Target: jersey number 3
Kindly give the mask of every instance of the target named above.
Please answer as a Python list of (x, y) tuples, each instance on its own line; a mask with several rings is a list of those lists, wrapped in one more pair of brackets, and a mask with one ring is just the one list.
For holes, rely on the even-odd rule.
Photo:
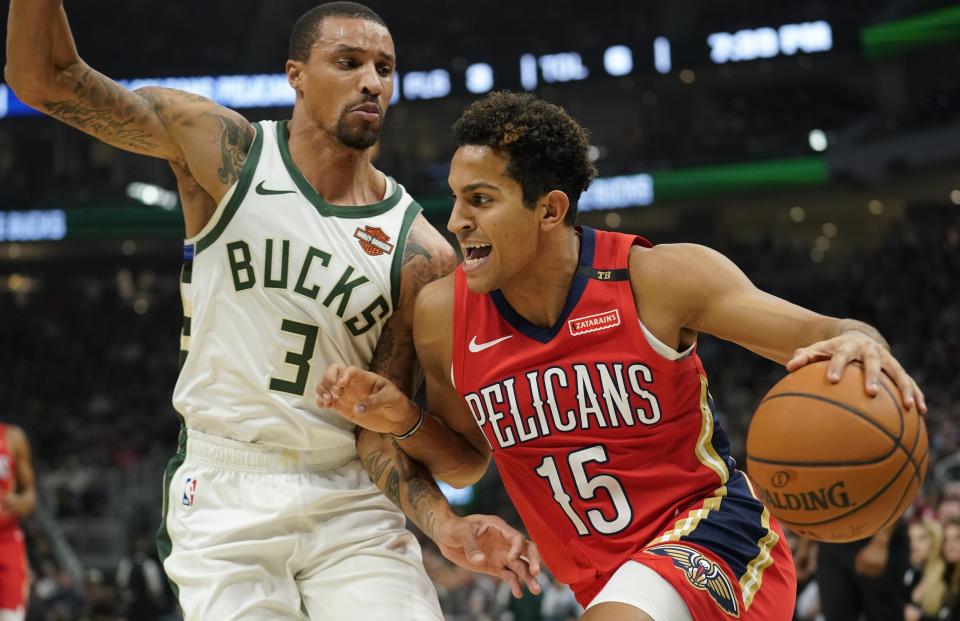
[[(584, 465), (589, 462), (607, 463), (608, 459), (604, 446), (596, 445), (570, 453), (567, 457), (569, 468), (576, 486), (577, 495), (584, 501), (595, 499), (598, 488), (606, 490), (613, 504), (614, 514), (612, 519), (608, 519), (600, 509), (593, 508), (585, 510), (585, 515), (590, 524), (597, 533), (608, 535), (616, 534), (628, 526), (632, 519), (632, 509), (620, 482), (611, 475), (599, 474), (588, 478)], [(547, 479), (551, 487), (554, 499), (561, 507), (576, 529), (579, 535), (584, 536), (591, 534), (590, 530), (582, 517), (574, 508), (571, 502), (571, 497), (563, 488), (556, 462), (552, 456), (546, 456), (535, 471), (541, 477)]]
[(297, 367), (297, 375), (293, 381), (271, 378), (269, 386), (271, 390), (281, 391), (303, 397), (310, 368), (310, 363), (315, 347), (319, 330), (317, 326), (305, 324), (284, 319), (280, 330), (302, 336), (304, 340), (303, 349), (299, 352), (287, 351), (285, 359), (285, 363)]

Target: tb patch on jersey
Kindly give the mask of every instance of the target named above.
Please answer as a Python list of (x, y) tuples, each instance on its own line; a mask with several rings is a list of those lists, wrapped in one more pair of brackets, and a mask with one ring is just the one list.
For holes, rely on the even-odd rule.
[(739, 602), (735, 591), (728, 577), (718, 564), (694, 549), (686, 546), (668, 543), (652, 546), (644, 551), (671, 558), (675, 567), (683, 571), (689, 583), (698, 590), (706, 591), (722, 611), (731, 617), (739, 618)]

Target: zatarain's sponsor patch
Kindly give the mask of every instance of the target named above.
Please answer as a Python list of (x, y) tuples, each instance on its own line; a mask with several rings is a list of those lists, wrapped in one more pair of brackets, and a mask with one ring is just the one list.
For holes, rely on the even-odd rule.
[(621, 322), (618, 308), (600, 313), (568, 320), (568, 327), (572, 336), (577, 336), (602, 330), (610, 329), (619, 326)]

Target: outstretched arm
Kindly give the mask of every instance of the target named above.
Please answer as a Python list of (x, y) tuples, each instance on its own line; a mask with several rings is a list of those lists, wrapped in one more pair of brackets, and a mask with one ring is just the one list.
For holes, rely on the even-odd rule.
[(666, 244), (652, 248), (632, 248), (630, 258), (630, 277), (640, 318), (648, 329), (667, 345), (677, 346), (684, 332), (704, 332), (736, 343), (770, 359), (785, 364), (790, 371), (817, 360), (831, 359), (827, 372), (829, 381), (839, 381), (846, 366), (856, 360), (863, 362), (866, 392), (872, 396), (878, 395), (881, 371), (886, 372), (898, 386), (907, 407), (917, 405), (922, 413), (926, 411), (924, 397), (917, 385), (892, 355), (886, 342), (874, 328), (860, 321), (824, 316), (759, 290), (728, 258), (708, 248), (692, 244)]
[(7, 28), (5, 80), (22, 101), (44, 113), (118, 148), (181, 163), (216, 201), (220, 200), (238, 177), (240, 168), (253, 139), (253, 126), (239, 114), (200, 96), (172, 89), (146, 88), (131, 92), (86, 64), (78, 54), (61, 0), (11, 0)]

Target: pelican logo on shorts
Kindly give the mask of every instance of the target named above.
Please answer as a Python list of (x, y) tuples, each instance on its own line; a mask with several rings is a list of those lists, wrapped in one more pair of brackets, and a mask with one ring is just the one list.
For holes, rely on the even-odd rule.
[(621, 323), (618, 309), (613, 309), (600, 313), (568, 320), (568, 327), (572, 337), (617, 327)]
[(182, 500), (182, 505), (186, 507), (192, 507), (194, 504), (198, 481), (195, 478), (189, 477), (186, 480)]
[(739, 600), (730, 580), (717, 563), (706, 557), (695, 549), (677, 544), (659, 544), (646, 549), (646, 551), (661, 556), (666, 556), (672, 559), (674, 566), (682, 570), (689, 583), (698, 590), (706, 591), (720, 609), (729, 616), (739, 619)]
[(355, 231), (354, 236), (358, 240), (361, 247), (369, 256), (378, 256), (384, 254), (391, 254), (394, 249), (394, 245), (389, 242), (391, 237), (378, 227), (366, 226), (362, 229), (358, 227)]

